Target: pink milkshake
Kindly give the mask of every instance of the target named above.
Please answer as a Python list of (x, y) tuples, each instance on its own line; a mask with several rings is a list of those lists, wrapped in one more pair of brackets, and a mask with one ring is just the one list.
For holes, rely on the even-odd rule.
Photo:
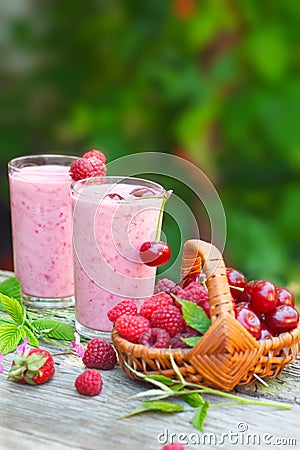
[(25, 302), (31, 305), (49, 307), (62, 307), (74, 304), (73, 260), (72, 249), (72, 212), (70, 194), (70, 187), (72, 180), (69, 174), (69, 168), (76, 157), (56, 155), (38, 155), (13, 159), (9, 164), (9, 172), (14, 263), (15, 273), (21, 284)]
[[(73, 209), (73, 231), (76, 309), (76, 329), (83, 335), (90, 337), (111, 331), (112, 326), (107, 317), (107, 311), (122, 299), (129, 298), (135, 300), (139, 307), (144, 299), (152, 295), (155, 281), (156, 268), (147, 266), (140, 261), (139, 250), (141, 244), (146, 241), (153, 240), (159, 233), (161, 223), (162, 209), (165, 193), (164, 189), (158, 184), (136, 178), (97, 177), (87, 180), (78, 181), (72, 185)], [(131, 193), (140, 188), (148, 190), (146, 197), (137, 197)]]

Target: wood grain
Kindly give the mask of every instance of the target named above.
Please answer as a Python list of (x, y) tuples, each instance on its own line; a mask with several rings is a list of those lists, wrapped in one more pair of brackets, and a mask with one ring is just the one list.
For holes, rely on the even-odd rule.
[[(285, 370), (280, 379), (270, 380), (268, 389), (258, 383), (250, 387), (238, 387), (243, 396), (266, 397), (275, 400), (279, 399), (294, 405), (292, 410), (288, 411), (256, 406), (238, 406), (211, 408), (205, 424), (205, 432), (214, 434), (219, 443), (223, 433), (238, 433), (239, 442), (233, 445), (226, 437), (223, 445), (214, 443), (203, 446), (195, 445), (189, 440), (201, 435), (190, 423), (193, 416), (193, 412), (185, 412), (174, 415), (148, 414), (117, 420), (118, 416), (125, 414), (140, 403), (136, 400), (127, 401), (129, 397), (147, 388), (143, 383), (131, 380), (117, 367), (111, 371), (101, 371), (103, 379), (103, 389), (101, 395), (89, 398), (78, 395), (74, 387), (75, 377), (85, 369), (80, 358), (72, 355), (54, 355), (56, 371), (55, 375), (49, 383), (39, 386), (29, 386), (7, 381), (6, 372), (0, 375), (0, 449), (39, 449), (130, 450), (157, 450), (161, 448), (158, 438), (161, 434), (161, 444), (167, 429), (170, 442), (170, 433), (187, 434), (178, 438), (188, 441), (187, 449), (210, 448), (236, 449), (242, 447), (241, 438), (256, 432), (262, 441), (264, 434), (272, 435), (272, 445), (263, 442), (248, 448), (265, 449), (273, 448), (276, 438), (293, 438), (297, 440), (297, 445), (283, 445), (285, 449), (300, 448), (300, 430), (299, 426), (300, 408), (300, 363), (299, 359)], [(67, 310), (53, 311), (45, 313), (71, 322), (74, 318), (74, 312), (72, 308)], [(56, 342), (55, 345), (41, 342), (41, 347), (49, 349), (53, 353), (64, 351), (70, 344)], [(5, 356), (4, 364), (6, 371), (9, 370), (13, 354)], [(238, 428), (240, 422), (247, 424), (248, 431), (239, 433)], [(220, 402), (220, 398), (209, 397), (212, 405)]]

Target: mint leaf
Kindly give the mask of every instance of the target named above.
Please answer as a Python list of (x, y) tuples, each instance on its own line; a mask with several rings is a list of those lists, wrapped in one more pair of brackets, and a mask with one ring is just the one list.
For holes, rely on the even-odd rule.
[(0, 300), (4, 309), (16, 323), (18, 325), (20, 325), (24, 323), (25, 317), (24, 311), (22, 307), (18, 301), (1, 293), (0, 294)]
[(192, 337), (186, 338), (182, 338), (180, 339), (188, 345), (192, 347), (193, 347), (198, 343), (202, 336), (194, 336)]
[(21, 337), (21, 332), (17, 325), (13, 324), (4, 324), (0, 326), (0, 352), (4, 354), (4, 355), (11, 352), (15, 350), (22, 336)]
[(37, 319), (30, 324), (41, 334), (47, 335), (47, 337), (52, 338), (59, 340), (66, 340), (70, 341), (74, 339), (74, 331), (72, 327), (59, 321), (52, 319)]
[(171, 386), (174, 382), (172, 379), (163, 375), (147, 375), (145, 378), (145, 380), (153, 380), (158, 381), (162, 383), (167, 386)]
[(210, 405), (208, 401), (205, 401), (201, 407), (200, 407), (195, 415), (192, 420), (192, 424), (198, 429), (202, 432), (204, 432), (203, 426), (207, 415), (208, 410)]
[(10, 278), (0, 283), (0, 293), (1, 293), (16, 300), (22, 305), (22, 300), (21, 287), (20, 282), (16, 279), (18, 278)]
[(36, 347), (40, 346), (39, 345), (39, 342), (35, 335), (34, 334), (30, 329), (30, 328), (25, 325), (21, 328), (21, 333), (23, 338), (28, 338), (28, 341), (29, 345)]
[(136, 408), (131, 412), (121, 417), (122, 418), (129, 417), (142, 413), (152, 411), (157, 411), (166, 413), (170, 413), (179, 412), (184, 410), (184, 406), (182, 405), (170, 402), (158, 401), (144, 401), (143, 403)]
[(190, 393), (182, 395), (181, 394), (181, 399), (183, 400), (191, 406), (196, 408), (204, 404), (204, 400), (203, 399), (199, 393)]
[(207, 331), (211, 324), (211, 322), (201, 307), (194, 303), (189, 301), (183, 300), (172, 294), (173, 297), (182, 305), (182, 309), (183, 317), (188, 326), (189, 326), (203, 334)]

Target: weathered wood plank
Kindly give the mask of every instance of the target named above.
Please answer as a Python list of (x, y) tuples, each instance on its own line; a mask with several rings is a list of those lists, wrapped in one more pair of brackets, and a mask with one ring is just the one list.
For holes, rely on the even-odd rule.
[[(136, 400), (127, 401), (128, 397), (147, 388), (143, 383), (131, 380), (117, 367), (112, 371), (101, 371), (103, 379), (103, 390), (100, 396), (88, 398), (79, 395), (74, 388), (75, 378), (84, 368), (80, 358), (72, 355), (56, 355), (55, 360), (56, 374), (48, 384), (33, 387), (7, 381), (5, 373), (0, 375), (0, 449), (23, 449), (44, 448), (58, 450), (62, 449), (113, 450), (156, 450), (161, 448), (158, 438), (171, 440), (172, 433), (189, 443), (188, 449), (203, 448), (234, 449), (243, 447), (242, 439), (254, 440), (254, 433), (260, 440), (260, 444), (255, 443), (251, 448), (267, 449), (276, 445), (275, 438), (297, 439), (298, 445), (284, 445), (285, 449), (300, 448), (300, 429), (298, 425), (300, 414), (299, 360), (285, 370), (280, 380), (273, 380), (268, 389), (261, 386), (251, 392), (251, 396), (285, 400), (294, 404), (291, 411), (253, 406), (240, 406), (211, 408), (206, 423), (205, 432), (211, 434), (211, 444), (193, 445), (194, 442), (201, 439), (201, 433), (191, 426), (192, 412), (186, 412), (174, 415), (148, 414), (133, 417), (128, 419), (116, 420), (118, 416), (125, 414), (140, 403)], [(59, 342), (48, 344), (41, 342), (41, 346), (57, 353), (66, 349), (70, 344)], [(47, 312), (68, 321), (73, 321), (73, 308), (66, 310)], [(4, 364), (5, 370), (9, 369), (13, 355), (6, 355)], [(212, 404), (218, 403), (221, 399), (209, 397)], [(266, 435), (270, 436), (268, 442), (262, 442)], [(236, 444), (229, 440), (229, 434), (233, 440), (235, 435)], [(247, 431), (241, 431), (241, 426), (248, 427)], [(222, 436), (225, 432), (224, 442), (221, 446)], [(187, 436), (178, 436), (181, 432)]]

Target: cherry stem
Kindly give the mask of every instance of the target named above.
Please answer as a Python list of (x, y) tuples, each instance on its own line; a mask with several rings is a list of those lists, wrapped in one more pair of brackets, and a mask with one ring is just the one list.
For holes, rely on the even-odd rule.
[(242, 292), (244, 291), (244, 288), (242, 288), (235, 286), (229, 285), (230, 288), (238, 290)]
[(171, 189), (164, 194), (161, 206), (159, 213), (158, 219), (158, 223), (155, 236), (155, 242), (158, 242), (159, 240), (162, 224), (164, 206), (166, 202), (170, 197), (173, 191)]

